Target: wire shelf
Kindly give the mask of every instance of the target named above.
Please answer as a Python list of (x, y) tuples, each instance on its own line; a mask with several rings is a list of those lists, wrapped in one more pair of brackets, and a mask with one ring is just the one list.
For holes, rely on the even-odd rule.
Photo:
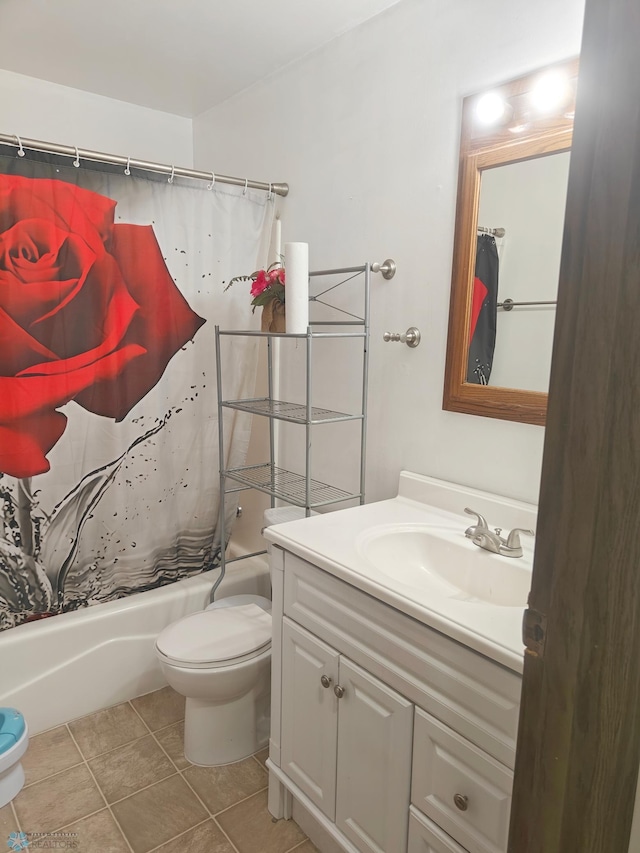
[(361, 494), (354, 494), (338, 488), (313, 479), (309, 479), (309, 501), (307, 505), (306, 478), (302, 475), (274, 466), (269, 463), (227, 470), (225, 474), (228, 478), (266, 493), (294, 505), (302, 507), (316, 507), (353, 499), (359, 499)]
[[(306, 405), (274, 400), (267, 398), (243, 399), (242, 400), (224, 401), (222, 405), (229, 408), (300, 424), (307, 424), (307, 410)], [(334, 411), (324, 408), (312, 407), (310, 423), (322, 423), (355, 420), (362, 420), (363, 414), (355, 415)]]

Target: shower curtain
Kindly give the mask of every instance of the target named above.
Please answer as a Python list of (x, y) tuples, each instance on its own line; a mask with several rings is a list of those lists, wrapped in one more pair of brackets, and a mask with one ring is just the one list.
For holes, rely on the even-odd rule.
[[(252, 323), (247, 294), (235, 289), (223, 293), (222, 281), (259, 265), (274, 206), (263, 193), (131, 175), (78, 168), (63, 158), (0, 156), (0, 630), (37, 617), (110, 600), (163, 585), (217, 566), (220, 554), (217, 408), (214, 327), (247, 328)], [(239, 397), (252, 395), (257, 357), (256, 338), (234, 338), (235, 354), (225, 364), (225, 396)], [(241, 413), (230, 412), (225, 452), (231, 465), (243, 464), (251, 421)]]
[(467, 375), (467, 383), (488, 385), (494, 356), (496, 335), (499, 263), (497, 247), (493, 236), (486, 234), (477, 237), (475, 273), (472, 298)]

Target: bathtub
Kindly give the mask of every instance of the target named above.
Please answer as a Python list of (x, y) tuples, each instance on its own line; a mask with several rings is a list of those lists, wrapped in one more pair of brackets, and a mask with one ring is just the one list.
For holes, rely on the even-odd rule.
[[(155, 656), (154, 643), (159, 632), (168, 624), (183, 616), (201, 610), (208, 604), (210, 591), (218, 571), (205, 574), (121, 599), (15, 627), (0, 634), (0, 706), (16, 707), (24, 714), (32, 735), (76, 718), (161, 688), (166, 684)], [(268, 565), (265, 557), (252, 557), (229, 565), (216, 597), (223, 597), (240, 593), (254, 593), (270, 597)]]

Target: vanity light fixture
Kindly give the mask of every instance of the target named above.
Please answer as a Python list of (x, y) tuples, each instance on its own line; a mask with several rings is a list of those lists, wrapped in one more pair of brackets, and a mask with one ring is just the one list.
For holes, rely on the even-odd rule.
[(500, 95), (496, 92), (488, 92), (480, 97), (477, 102), (475, 110), (475, 116), (479, 123), (485, 126), (500, 125), (507, 123), (513, 114), (513, 110), (509, 103)]
[(514, 134), (519, 134), (524, 132), (530, 129), (530, 122), (524, 122), (520, 121), (513, 125), (509, 126), (508, 131)]
[(547, 114), (561, 111), (568, 103), (572, 96), (572, 83), (566, 72), (557, 69), (545, 73), (539, 77), (531, 91), (529, 96), (532, 104), (538, 112)]

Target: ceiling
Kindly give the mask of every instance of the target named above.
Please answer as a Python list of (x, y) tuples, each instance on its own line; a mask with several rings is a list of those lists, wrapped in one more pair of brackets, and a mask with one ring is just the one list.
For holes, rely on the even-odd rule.
[(398, 2), (400, 0), (0, 0), (0, 68), (178, 115), (192, 118)]

